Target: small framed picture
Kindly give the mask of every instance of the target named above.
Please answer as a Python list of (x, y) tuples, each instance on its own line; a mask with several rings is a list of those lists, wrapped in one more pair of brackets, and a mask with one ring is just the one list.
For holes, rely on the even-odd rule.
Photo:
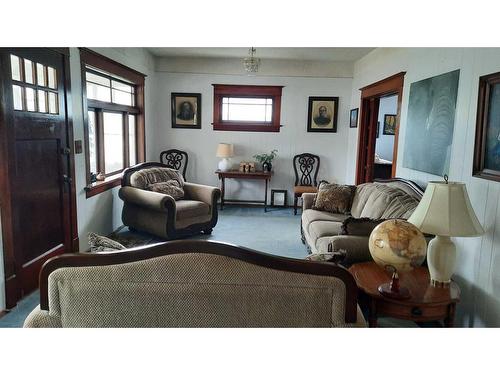
[(359, 108), (355, 108), (350, 111), (350, 128), (357, 128), (358, 120), (358, 116)]
[(337, 128), (338, 105), (339, 101), (339, 97), (309, 97), (308, 118), (307, 132), (336, 132)]
[(379, 137), (380, 121), (377, 121), (376, 136), (376, 138), (380, 138)]
[(384, 115), (384, 119), (383, 134), (386, 135), (395, 135), (396, 119), (396, 115), (390, 114), (386, 114)]
[(201, 129), (201, 94), (197, 93), (171, 93), (172, 128)]

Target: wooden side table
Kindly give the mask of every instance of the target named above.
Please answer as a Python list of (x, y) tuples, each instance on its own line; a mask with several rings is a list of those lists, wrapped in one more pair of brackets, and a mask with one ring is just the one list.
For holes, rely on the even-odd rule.
[[(259, 203), (264, 205), (264, 212), (267, 212), (267, 199), (268, 185), (271, 179), (273, 172), (255, 171), (257, 172), (241, 172), (237, 170), (232, 170), (224, 172), (219, 170), (215, 171), (218, 176), (219, 180), (221, 180), (221, 204), (220, 209), (223, 210), (225, 202), (242, 203)], [(263, 180), (265, 181), (264, 194), (264, 200), (247, 200), (225, 199), (225, 179), (244, 179)]]
[(435, 287), (431, 285), (428, 269), (424, 267), (419, 267), (410, 272), (399, 273), (401, 285), (409, 289), (411, 297), (405, 300), (397, 300), (386, 297), (378, 292), (378, 285), (391, 281), (391, 274), (373, 262), (367, 262), (352, 265), (349, 270), (356, 280), (360, 293), (360, 303), (367, 306), (369, 313), (369, 327), (376, 327), (378, 316), (385, 316), (418, 322), (434, 321), (443, 320), (445, 327), (453, 327), (456, 305), (459, 301), (460, 295), (460, 288), (453, 280), (448, 287)]

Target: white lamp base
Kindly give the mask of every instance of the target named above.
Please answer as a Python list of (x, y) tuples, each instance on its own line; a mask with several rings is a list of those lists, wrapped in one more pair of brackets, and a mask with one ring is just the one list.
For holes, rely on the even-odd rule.
[(226, 172), (230, 170), (231, 166), (231, 164), (228, 158), (223, 158), (218, 164), (218, 169), (223, 172)]
[(456, 262), (456, 247), (452, 240), (447, 236), (437, 236), (429, 242), (427, 253), (427, 261), (432, 285), (450, 284), (451, 280), (451, 277), (454, 271)]

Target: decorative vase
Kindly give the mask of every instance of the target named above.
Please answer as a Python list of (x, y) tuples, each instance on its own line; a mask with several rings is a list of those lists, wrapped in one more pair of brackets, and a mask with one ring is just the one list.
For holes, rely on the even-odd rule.
[(272, 166), (271, 162), (264, 162), (262, 165), (264, 171), (271, 172), (272, 168)]

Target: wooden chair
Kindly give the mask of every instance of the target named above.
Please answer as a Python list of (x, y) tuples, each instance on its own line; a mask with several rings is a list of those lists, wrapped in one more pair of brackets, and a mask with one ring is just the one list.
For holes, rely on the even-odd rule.
[(183, 177), (186, 181), (186, 172), (188, 161), (188, 154), (184, 151), (176, 149), (169, 149), (160, 153), (160, 162), (168, 167), (181, 171)]
[(317, 184), (317, 179), (320, 163), (320, 158), (316, 155), (308, 153), (303, 153), (294, 156), (293, 160), (293, 164), (295, 175), (294, 198), (294, 215), (297, 215), (297, 204), (303, 193), (315, 193), (318, 191)]

